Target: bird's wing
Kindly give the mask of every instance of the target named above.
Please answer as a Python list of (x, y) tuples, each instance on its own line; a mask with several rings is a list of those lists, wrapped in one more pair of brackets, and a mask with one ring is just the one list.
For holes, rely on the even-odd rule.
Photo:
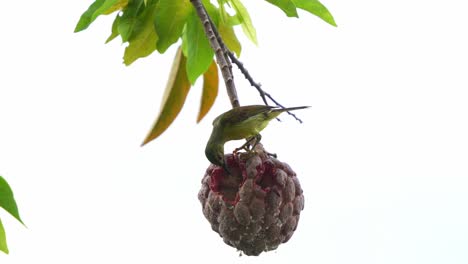
[(254, 116), (259, 114), (267, 112), (277, 107), (262, 105), (247, 105), (249, 106), (244, 106), (232, 109), (217, 118), (214, 122), (219, 122), (223, 125), (236, 124), (240, 123)]

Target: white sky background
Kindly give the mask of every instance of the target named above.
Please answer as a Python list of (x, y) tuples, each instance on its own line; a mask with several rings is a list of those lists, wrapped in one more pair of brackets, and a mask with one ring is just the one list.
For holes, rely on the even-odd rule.
[[(279, 159), (290, 164), (300, 178), (305, 193), (306, 205), (294, 237), (277, 250), (257, 257), (241, 257), (211, 230), (201, 211), (197, 195), (207, 163), (203, 150), (211, 129), (211, 120), (230, 106), (223, 89), (210, 114), (199, 125), (195, 123), (201, 92), (200, 82), (191, 90), (185, 107), (175, 122), (161, 137), (143, 148), (139, 147), (156, 116), (175, 48), (163, 55), (155, 54), (126, 68), (122, 63), (123, 46), (117, 40), (107, 45), (103, 44), (110, 31), (112, 17), (99, 18), (86, 32), (72, 34), (76, 22), (91, 1), (4, 1), (0, 18), (0, 173), (12, 184), (27, 230), (1, 211), (11, 252), (8, 256), (0, 254), (0, 263), (14, 264), (35, 263), (175, 263), (179, 262), (228, 263), (468, 263), (468, 51), (466, 7), (464, 1), (351, 1), (323, 0), (324, 4), (332, 11), (339, 26), (335, 28), (304, 12), (300, 12), (301, 20), (286, 18), (279, 10), (262, 1), (244, 1), (252, 14), (260, 44), (258, 48), (244, 41), (241, 59), (258, 82), (286, 106), (311, 105), (311, 109), (296, 113), (306, 122), (302, 125), (285, 115), (282, 123), (274, 122), (263, 132), (263, 142), (270, 151), (278, 153)], [(241, 104), (262, 103), (256, 93), (240, 75), (236, 75)]]

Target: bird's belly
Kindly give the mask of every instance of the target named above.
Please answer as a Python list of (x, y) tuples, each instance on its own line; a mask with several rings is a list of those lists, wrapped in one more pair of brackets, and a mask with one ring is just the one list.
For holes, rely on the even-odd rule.
[(254, 136), (260, 133), (260, 131), (264, 129), (268, 123), (269, 122), (263, 122), (253, 121), (251, 122), (243, 122), (242, 124), (234, 125), (225, 128), (224, 133), (228, 141), (231, 140), (237, 140), (246, 139)]

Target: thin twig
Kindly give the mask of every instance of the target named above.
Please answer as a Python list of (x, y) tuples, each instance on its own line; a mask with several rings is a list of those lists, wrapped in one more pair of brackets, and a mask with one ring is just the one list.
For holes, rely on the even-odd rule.
[[(229, 50), (223, 41), (219, 33), (200, 0), (190, 0), (194, 7), (204, 27), (205, 32), (210, 42), (211, 47), (214, 51), (224, 79), (230, 100), (233, 107), (239, 107), (239, 102), (233, 79), (232, 66), (231, 62), (235, 64), (251, 85), (255, 87), (259, 93), (265, 105), (269, 105), (266, 98), (270, 99), (277, 107), (286, 108), (277, 101), (268, 93), (263, 90), (260, 84), (255, 82), (250, 74), (240, 61), (235, 57), (234, 53)], [(298, 122), (302, 123), (302, 120), (297, 117), (294, 113), (287, 111), (287, 113), (295, 118)]]
[[(212, 26), (213, 32), (216, 37), (221, 48), (227, 58), (228, 65), (230, 69), (232, 75), (232, 66), (231, 62), (235, 64), (251, 85), (255, 87), (259, 93), (261, 98), (265, 105), (269, 105), (266, 98), (269, 98), (277, 107), (286, 108), (273, 98), (270, 94), (266, 92), (261, 88), (261, 84), (255, 82), (250, 74), (244, 66), (242, 62), (237, 59), (234, 53), (227, 48), (215, 26), (212, 21), (208, 15), (208, 18)], [(294, 113), (287, 111), (287, 113), (295, 118), (298, 122), (302, 123), (302, 120), (297, 117)], [(282, 121), (278, 118), (275, 118), (279, 121)]]
[(214, 50), (217, 62), (221, 70), (222, 75), (226, 86), (227, 91), (231, 104), (233, 108), (240, 106), (238, 97), (233, 78), (232, 71), (228, 64), (226, 56), (218, 41), (218, 37), (214, 34), (215, 30), (215, 26), (210, 22), (210, 19), (201, 1), (202, 0), (190, 0), (195, 9), (198, 16), (203, 25), (204, 30), (207, 37), (210, 43), (211, 48)]
[[(228, 55), (231, 61), (238, 67), (241, 72), (249, 82), (250, 84), (256, 88), (260, 95), (260, 96), (265, 104), (266, 105), (268, 105), (266, 98), (270, 99), (276, 106), (283, 108), (285, 108), (285, 107), (273, 98), (270, 94), (266, 92), (261, 88), (261, 84), (255, 82), (250, 74), (244, 66), (242, 62), (237, 59), (233, 52), (232, 52), (228, 50)], [(295, 118), (298, 122), (302, 123), (303, 121), (297, 117), (293, 112), (287, 111), (287, 113)]]

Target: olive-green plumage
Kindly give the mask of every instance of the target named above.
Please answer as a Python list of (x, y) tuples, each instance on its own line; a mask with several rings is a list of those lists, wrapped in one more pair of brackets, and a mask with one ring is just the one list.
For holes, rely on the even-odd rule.
[(246, 139), (258, 136), (260, 132), (266, 127), (271, 120), (275, 118), (283, 112), (307, 108), (308, 106), (285, 108), (280, 108), (272, 106), (258, 105), (248, 105), (250, 106), (245, 106), (234, 108), (218, 116), (213, 122), (213, 130), (206, 146), (205, 153), (209, 161), (214, 164), (225, 167), (224, 160), (224, 144), (228, 141), (235, 140)]

